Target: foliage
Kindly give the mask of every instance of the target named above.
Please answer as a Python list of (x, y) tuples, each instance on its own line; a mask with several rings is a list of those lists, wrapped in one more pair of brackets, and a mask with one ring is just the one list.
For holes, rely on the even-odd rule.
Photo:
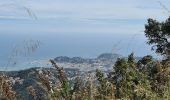
[(148, 41), (147, 43), (151, 45), (153, 45), (152, 50), (154, 50), (157, 52), (155, 53), (160, 53), (162, 55), (166, 56), (168, 60), (169, 59), (170, 61), (170, 16), (166, 21), (162, 22), (160, 22), (156, 20), (150, 18), (149, 17), (148, 22), (145, 26), (145, 36), (147, 37)]
[(9, 81), (9, 77), (3, 74), (1, 75), (0, 76), (0, 99), (3, 100), (16, 100), (16, 93), (17, 92), (13, 91), (11, 82)]

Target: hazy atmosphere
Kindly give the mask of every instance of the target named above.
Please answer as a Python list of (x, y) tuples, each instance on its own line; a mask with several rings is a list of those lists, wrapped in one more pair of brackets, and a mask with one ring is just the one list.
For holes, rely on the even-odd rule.
[[(35, 0), (14, 0), (16, 1), (8, 0), (0, 0), (0, 41), (0, 45), (1, 49), (0, 58), (2, 62), (9, 58), (13, 47), (20, 44), (24, 41), (33, 40), (37, 40), (42, 43), (40, 47), (37, 51), (28, 56), (36, 59), (40, 59), (53, 58), (57, 56), (68, 56), (73, 57), (78, 56), (88, 58), (86, 57), (94, 58), (103, 53), (115, 53), (123, 55), (121, 56), (126, 56), (132, 52), (134, 52), (136, 56), (143, 56), (149, 54), (155, 56), (156, 54), (150, 50), (150, 47), (146, 43), (146, 39), (144, 35), (144, 25), (149, 17), (154, 18), (162, 20), (168, 16), (167, 12), (161, 6), (159, 1), (153, 0), (118, 0), (120, 1), (110, 0), (105, 1), (103, 0), (75, 0), (71, 1), (63, 0)], [(166, 5), (170, 2), (166, 0), (161, 1)]]
[(0, 0), (0, 100), (170, 100), (170, 5), (170, 0)]
[[(117, 1), (111, 0), (103, 1), (105, 0), (85, 0), (87, 1), (79, 0), (68, 1), (66, 0), (35, 0), (14, 0), (16, 1), (8, 0), (0, 0), (0, 37), (1, 57), (6, 57), (10, 52), (9, 48), (23, 41), (32, 39), (41, 41), (43, 44), (39, 50), (35, 54), (36, 56), (43, 57), (52, 57), (64, 55), (67, 56), (76, 56), (91, 57), (95, 57), (101, 53), (110, 52), (119, 53), (123, 55), (127, 55), (133, 51), (138, 56), (142, 56), (148, 54), (153, 54), (145, 43), (144, 30), (144, 25), (146, 22), (147, 18), (155, 18), (161, 20), (168, 16), (167, 12), (161, 7), (158, 1), (154, 0), (121, 0)], [(167, 0), (161, 0), (165, 5), (170, 2)]]

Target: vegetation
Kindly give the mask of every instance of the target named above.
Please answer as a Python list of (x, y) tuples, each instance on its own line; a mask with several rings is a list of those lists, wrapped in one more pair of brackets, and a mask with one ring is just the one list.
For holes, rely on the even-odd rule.
[(155, 52), (158, 53), (166, 57), (166, 60), (170, 60), (170, 17), (164, 22), (158, 22), (157, 20), (149, 19), (148, 18), (148, 22), (145, 26), (145, 34), (146, 32), (145, 36), (148, 38), (148, 42), (146, 43), (150, 44), (153, 44), (152, 50), (153, 50), (157, 51)]
[[(169, 100), (170, 96), (170, 75), (169, 77), (170, 71), (170, 62), (169, 64), (170, 58), (170, 17), (164, 22), (159, 22), (152, 19), (148, 19), (148, 23), (145, 26), (145, 34), (148, 40), (148, 44), (153, 45), (152, 50), (155, 50), (155, 52), (160, 54), (166, 58), (160, 61), (155, 60), (149, 55), (145, 56), (137, 62), (133, 53), (128, 56), (128, 58), (119, 58), (113, 67), (113, 71), (105, 74), (101, 70), (97, 69), (95, 75), (91, 74), (87, 75), (83, 80), (78, 74), (74, 81), (72, 85), (68, 78), (65, 74), (64, 69), (59, 67), (53, 60), (49, 60), (58, 73), (58, 74), (54, 79), (52, 83), (51, 76), (51, 71), (35, 71), (43, 88), (46, 94), (46, 99), (49, 100), (114, 100), (118, 99), (125, 100)], [(15, 91), (13, 91), (10, 83), (7, 76), (1, 74), (0, 81), (0, 98), (4, 100), (15, 100), (16, 94), (15, 96)], [(37, 100), (36, 90), (31, 85), (27, 89), (29, 94), (32, 100)]]

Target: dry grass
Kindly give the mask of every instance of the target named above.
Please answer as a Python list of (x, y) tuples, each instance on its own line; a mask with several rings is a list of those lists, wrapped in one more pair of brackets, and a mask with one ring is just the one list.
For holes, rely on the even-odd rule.
[(10, 81), (8, 77), (7, 76), (3, 74), (4, 75), (0, 75), (0, 99), (5, 100), (16, 100), (16, 92), (12, 90), (12, 86)]

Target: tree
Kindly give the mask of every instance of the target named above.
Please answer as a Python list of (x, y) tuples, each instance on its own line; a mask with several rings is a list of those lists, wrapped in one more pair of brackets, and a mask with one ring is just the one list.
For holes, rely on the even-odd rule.
[(116, 97), (119, 98), (128, 98), (132, 99), (134, 95), (133, 96), (134, 92), (134, 88), (137, 82), (136, 80), (137, 78), (136, 72), (137, 72), (135, 65), (136, 67), (136, 65), (133, 53), (129, 55), (127, 59), (123, 58), (122, 59), (118, 59), (115, 64), (114, 69), (115, 73), (114, 78), (116, 89)]
[(155, 52), (158, 53), (164, 56), (164, 58), (165, 56), (167, 60), (170, 60), (170, 16), (166, 21), (162, 22), (156, 21), (158, 20), (150, 19), (149, 17), (148, 22), (145, 26), (145, 35), (148, 39), (147, 43), (150, 45), (154, 45), (152, 46), (152, 50), (153, 50), (157, 51)]

